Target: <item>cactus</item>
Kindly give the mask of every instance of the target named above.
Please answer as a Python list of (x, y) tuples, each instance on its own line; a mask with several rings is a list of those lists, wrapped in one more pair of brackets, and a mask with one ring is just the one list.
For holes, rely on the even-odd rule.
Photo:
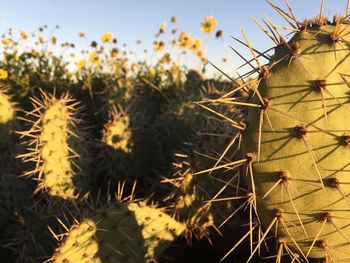
[[(233, 162), (231, 167), (244, 166), (244, 176), (249, 192), (242, 197), (256, 219), (250, 218), (249, 231), (239, 242), (250, 236), (251, 254), (246, 262), (250, 262), (255, 254), (259, 251), (269, 234), (277, 238), (277, 263), (285, 253), (294, 261), (307, 261), (311, 258), (321, 259), (325, 262), (348, 262), (350, 246), (350, 216), (349, 185), (348, 176), (350, 137), (350, 106), (348, 81), (350, 64), (348, 43), (350, 42), (348, 16), (336, 17), (332, 23), (322, 16), (323, 0), (319, 16), (313, 20), (298, 22), (287, 0), (288, 12), (270, 3), (291, 25), (293, 33), (288, 42), (282, 35), (279, 28), (267, 17), (269, 26), (273, 33), (269, 31), (256, 21), (263, 30), (277, 45), (271, 58), (265, 66), (260, 62), (259, 56), (269, 57), (263, 52), (259, 53), (253, 49), (243, 30), (244, 45), (248, 47), (257, 66), (254, 71), (258, 72), (259, 76), (250, 82), (258, 84), (257, 88), (251, 88), (250, 98), (240, 100), (231, 97), (232, 92), (211, 103), (247, 107), (247, 115), (243, 124), (226, 115), (226, 119), (237, 129), (237, 133), (243, 136), (243, 148), (244, 158), (237, 162)], [(255, 240), (253, 230), (259, 230), (259, 238)], [(236, 90), (251, 86), (247, 82)], [(239, 245), (237, 243), (230, 253)]]
[(35, 98), (31, 99), (35, 108), (33, 112), (29, 112), (28, 115), (37, 118), (33, 121), (27, 120), (34, 124), (29, 131), (21, 132), (22, 137), (30, 137), (29, 145), (35, 146), (27, 149), (31, 152), (20, 155), (24, 161), (32, 161), (36, 162), (36, 166), (34, 170), (28, 172), (24, 175), (37, 175), (36, 179), (40, 182), (37, 191), (45, 190), (49, 196), (58, 197), (65, 199), (73, 199), (77, 198), (79, 193), (82, 193), (87, 190), (90, 181), (89, 174), (89, 161), (88, 150), (86, 146), (86, 134), (83, 133), (81, 128), (77, 126), (79, 122), (76, 115), (77, 107), (77, 103), (71, 98), (67, 94), (58, 99), (51, 95), (42, 93), (42, 101)]
[(154, 259), (159, 257), (162, 253), (172, 242), (177, 237), (184, 231), (184, 225), (176, 221), (159, 209), (141, 203), (135, 203), (131, 202), (122, 204), (117, 203), (108, 206), (108, 208), (99, 212), (93, 216), (85, 219), (75, 226), (67, 233), (64, 241), (54, 254), (51, 261), (59, 263), (64, 262), (149, 262)]
[(103, 139), (102, 139), (104, 143), (115, 150), (120, 151), (128, 154), (131, 150), (131, 138), (130, 123), (129, 116), (123, 111), (119, 111), (114, 107), (110, 112), (109, 122), (104, 126)]
[(15, 115), (15, 105), (12, 101), (11, 97), (8, 92), (8, 91), (4, 86), (0, 86), (0, 139), (1, 137), (0, 144), (0, 148), (5, 148), (3, 147), (9, 144), (11, 135), (13, 130)]

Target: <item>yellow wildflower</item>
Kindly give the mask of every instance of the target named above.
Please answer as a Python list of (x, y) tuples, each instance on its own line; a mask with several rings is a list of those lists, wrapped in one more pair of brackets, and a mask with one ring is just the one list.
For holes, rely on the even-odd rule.
[(12, 41), (11, 40), (7, 38), (3, 38), (2, 41), (3, 44), (7, 46), (8, 46), (12, 44)]
[(171, 19), (171, 23), (176, 23), (177, 19), (176, 16), (172, 16)]
[(166, 22), (165, 21), (163, 22), (162, 23), (159, 30), (159, 34), (161, 34), (165, 32), (166, 28)]
[(189, 46), (190, 42), (190, 35), (187, 33), (181, 33), (179, 37), (179, 41), (180, 47), (184, 48), (188, 46)]
[(218, 24), (216, 19), (212, 16), (211, 16), (204, 18), (204, 19), (201, 25), (201, 31), (205, 33), (209, 33), (213, 32), (217, 25)]
[(159, 52), (163, 50), (165, 46), (164, 42), (161, 41), (157, 42), (159, 41), (155, 41), (154, 44), (154, 50), (157, 52)]
[(202, 59), (203, 57), (204, 59), (204, 54), (203, 49), (202, 51), (201, 49), (197, 51), (197, 56)]
[(43, 36), (39, 36), (38, 40), (40, 41), (38, 42), (42, 44), (46, 41), (45, 40)]
[(174, 65), (171, 67), (171, 71), (174, 77), (175, 76), (176, 77), (180, 75), (181, 71), (180, 67), (176, 65)]
[(96, 51), (92, 51), (94, 52), (91, 52), (89, 58), (90, 62), (92, 62), (92, 63), (98, 59), (98, 55)]
[(84, 59), (80, 60), (76, 63), (76, 64), (79, 70), (80, 69), (81, 69), (85, 67), (87, 63), (88, 62)]
[(119, 53), (119, 50), (117, 48), (113, 48), (111, 51), (111, 56), (115, 58), (117, 58)]
[(79, 37), (85, 37), (85, 33), (84, 32), (80, 32), (79, 35)]
[(201, 46), (201, 43), (199, 39), (197, 38), (195, 38), (191, 41), (190, 46), (190, 50), (193, 52), (195, 52), (199, 50)]
[(8, 72), (6, 70), (2, 69), (0, 69), (0, 79), (7, 79), (8, 75)]
[(96, 51), (92, 51), (94, 52), (91, 52), (89, 58), (90, 62), (96, 66), (96, 67), (100, 67), (101, 66), (101, 62)]
[(54, 46), (57, 42), (57, 38), (54, 36), (52, 36), (51, 38), (51, 42)]
[(149, 69), (149, 73), (151, 76), (155, 76), (157, 72), (156, 71), (154, 68), (150, 68), (152, 69)]
[(27, 39), (28, 37), (27, 33), (23, 30), (20, 30), (20, 35), (23, 39)]
[(110, 32), (105, 32), (101, 37), (101, 42), (105, 43), (108, 42), (112, 42), (113, 40), (113, 34)]
[(165, 64), (169, 64), (171, 62), (171, 58), (169, 53), (166, 53), (161, 59), (161, 63)]

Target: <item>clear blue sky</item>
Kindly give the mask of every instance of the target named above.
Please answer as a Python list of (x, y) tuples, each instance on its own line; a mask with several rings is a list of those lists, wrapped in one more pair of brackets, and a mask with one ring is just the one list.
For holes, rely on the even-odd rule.
[[(52, 28), (57, 24), (61, 28), (55, 33), (61, 41), (79, 42), (78, 32), (84, 31), (90, 39), (99, 39), (102, 33), (106, 31), (112, 31), (120, 43), (126, 43), (130, 45), (131, 49), (135, 49), (134, 44), (137, 39), (141, 39), (147, 47), (152, 48), (154, 34), (158, 29), (162, 21), (168, 21), (173, 14), (178, 17), (178, 26), (184, 31), (204, 39), (204, 34), (200, 32), (199, 26), (204, 16), (213, 15), (219, 22), (218, 28), (224, 31), (225, 41), (236, 46), (240, 46), (231, 40), (230, 36), (241, 37), (239, 29), (243, 28), (254, 46), (263, 49), (269, 47), (271, 43), (257, 28), (251, 19), (251, 15), (259, 18), (266, 14), (270, 16), (277, 23), (282, 21), (264, 0), (154, 0), (53, 0), (35, 0), (31, 1), (17, 0), (2, 1), (0, 17), (0, 32), (4, 32), (9, 26), (16, 30), (22, 28), (29, 32), (41, 25), (46, 24)], [(315, 16), (318, 12), (321, 0), (289, 0), (300, 20), (305, 17)], [(222, 43), (211, 36), (206, 49), (209, 59), (219, 64), (225, 52)], [(330, 16), (336, 13), (344, 13), (346, 0), (326, 0), (324, 14)], [(239, 65), (239, 59), (231, 52), (227, 51), (231, 60), (229, 64), (230, 68)], [(283, 0), (274, 0), (278, 5), (284, 6)]]

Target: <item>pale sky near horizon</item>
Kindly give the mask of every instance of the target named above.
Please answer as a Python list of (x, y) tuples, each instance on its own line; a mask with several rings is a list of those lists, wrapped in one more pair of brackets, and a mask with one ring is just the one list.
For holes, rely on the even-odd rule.
[[(225, 41), (241, 50), (245, 55), (249, 55), (248, 51), (232, 40), (230, 36), (241, 37), (241, 29), (243, 28), (253, 45), (262, 51), (271, 46), (272, 42), (259, 30), (252, 20), (252, 16), (259, 18), (268, 15), (274, 22), (284, 24), (281, 19), (264, 0), (165, 0), (102, 0), (98, 1), (88, 0), (40, 0), (30, 1), (13, 0), (1, 2), (0, 25), (0, 32), (5, 32), (8, 27), (12, 27), (16, 33), (16, 30), (23, 29), (29, 32), (46, 23), (51, 29), (57, 25), (61, 26), (55, 33), (61, 41), (73, 42), (84, 45), (78, 36), (79, 32), (84, 31), (90, 40), (98, 40), (103, 32), (110, 31), (115, 35), (119, 43), (126, 43), (137, 53), (142, 53), (142, 49), (134, 44), (140, 38), (148, 49), (152, 49), (152, 44), (154, 40), (154, 35), (163, 21), (168, 21), (173, 14), (177, 17), (179, 30), (190, 33), (194, 37), (199, 37), (203, 41), (207, 39), (206, 52), (209, 59), (226, 70), (232, 72), (242, 61), (231, 51), (224, 48), (222, 42), (215, 39), (214, 34), (207, 37), (200, 31), (200, 24), (203, 18), (210, 15), (214, 16), (218, 21), (218, 29), (223, 30)], [(322, 0), (307, 0), (303, 1), (289, 0), (300, 21), (306, 17), (313, 17), (317, 15)], [(325, 0), (324, 14), (331, 17), (336, 13), (345, 13), (346, 0)], [(227, 65), (222, 65), (221, 60), (226, 54), (229, 58)], [(272, 1), (280, 6), (285, 7), (283, 0)]]

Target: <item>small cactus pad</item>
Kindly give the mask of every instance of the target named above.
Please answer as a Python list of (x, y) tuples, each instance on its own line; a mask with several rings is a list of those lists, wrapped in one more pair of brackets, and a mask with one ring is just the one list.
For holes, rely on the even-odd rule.
[(104, 127), (103, 138), (103, 142), (107, 145), (115, 150), (121, 151), (124, 153), (129, 153), (131, 150), (131, 136), (130, 123), (129, 116), (125, 113), (121, 111), (119, 113), (116, 109), (110, 110), (110, 115), (108, 123)]
[(35, 113), (28, 113), (39, 118), (28, 132), (22, 134), (35, 139), (29, 142), (32, 144), (35, 143), (36, 147), (29, 153), (23, 154), (24, 160), (36, 160), (36, 169), (26, 174), (36, 174), (40, 182), (39, 189), (44, 189), (51, 196), (57, 196), (66, 199), (76, 198), (78, 193), (87, 188), (89, 182), (88, 171), (89, 160), (86, 146), (85, 137), (81, 129), (77, 127), (77, 121), (74, 116), (77, 103), (66, 95), (58, 99), (53, 96), (50, 96), (43, 93), (43, 102), (33, 98), (34, 104), (36, 107)]
[(159, 257), (162, 253), (184, 230), (185, 226), (172, 218), (160, 210), (140, 203), (119, 204), (112, 205), (106, 210), (98, 213), (91, 218), (86, 219), (71, 229), (67, 234), (63, 244), (56, 251), (51, 261), (58, 263), (89, 262), (149, 262), (155, 258)]

